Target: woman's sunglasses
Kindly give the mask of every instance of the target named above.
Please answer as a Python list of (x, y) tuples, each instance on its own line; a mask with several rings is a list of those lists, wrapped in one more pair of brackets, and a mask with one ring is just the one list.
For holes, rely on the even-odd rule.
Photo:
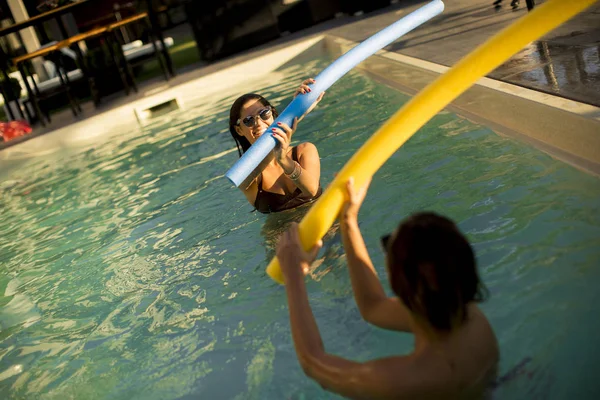
[(387, 252), (388, 246), (390, 240), (392, 235), (391, 234), (387, 234), (383, 236), (382, 236), (380, 240), (381, 245), (384, 251)]
[(257, 122), (256, 116), (259, 116), (263, 121), (267, 121), (272, 115), (272, 110), (270, 106), (267, 106), (267, 107), (261, 110), (255, 115), (251, 115), (247, 116), (241, 120), (239, 119), (237, 120), (236, 125), (239, 125), (241, 121), (246, 127), (251, 128), (255, 126)]

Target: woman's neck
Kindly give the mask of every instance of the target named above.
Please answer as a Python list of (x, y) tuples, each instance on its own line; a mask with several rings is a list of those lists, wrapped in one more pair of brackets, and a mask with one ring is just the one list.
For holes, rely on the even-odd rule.
[(426, 348), (434, 347), (446, 342), (449, 337), (452, 333), (452, 331), (446, 332), (436, 329), (427, 322), (413, 315), (410, 325), (412, 331), (415, 337), (415, 352), (418, 352)]

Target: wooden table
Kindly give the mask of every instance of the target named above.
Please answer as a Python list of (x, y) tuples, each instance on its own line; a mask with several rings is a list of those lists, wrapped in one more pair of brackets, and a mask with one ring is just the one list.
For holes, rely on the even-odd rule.
[[(27, 28), (32, 27), (52, 19), (56, 19), (63, 39), (67, 39), (69, 35), (63, 22), (61, 16), (72, 11), (76, 8), (93, 0), (81, 0), (62, 6), (20, 22), (14, 24), (10, 26), (0, 29), (0, 37), (15, 33)], [(8, 76), (7, 69), (10, 64), (7, 56), (0, 45), (0, 51), (1, 75), (5, 82), (8, 82), (10, 78)], [(0, 90), (5, 102), (8, 113), (11, 120), (14, 120), (14, 116), (11, 108), (8, 102), (4, 87), (1, 87)], [(79, 58), (83, 54), (77, 54)], [(20, 117), (24, 117), (22, 113)]]
[(61, 18), (58, 18), (67, 13), (73, 11), (73, 9), (94, 0), (78, 0), (78, 1), (59, 7), (14, 24), (4, 28), (0, 29), (0, 37), (13, 33), (15, 33), (23, 29), (30, 27), (35, 26), (51, 19), (56, 19), (64, 39), (68, 38), (68, 34)]
[[(0, 30), (0, 37), (19, 32), (20, 30), (38, 25), (46, 21), (53, 19), (57, 21), (63, 40), (69, 38), (69, 36), (61, 16), (73, 11), (77, 7), (95, 0), (78, 0), (78, 1), (62, 6), (4, 28)], [(147, 5), (151, 28), (162, 44), (162, 52), (167, 64), (166, 66), (171, 76), (175, 75), (171, 60), (164, 42), (163, 36), (159, 26), (157, 17), (152, 7), (152, 0), (144, 0)], [(9, 79), (6, 68), (9, 66), (8, 57), (0, 45), (0, 64), (1, 76), (7, 83)], [(14, 116), (10, 107), (6, 101), (7, 97), (3, 86), (0, 86), (0, 90), (8, 110), (10, 118), (14, 120)], [(79, 60), (83, 60), (83, 55), (78, 46), (73, 46)], [(42, 35), (46, 34), (42, 30)]]

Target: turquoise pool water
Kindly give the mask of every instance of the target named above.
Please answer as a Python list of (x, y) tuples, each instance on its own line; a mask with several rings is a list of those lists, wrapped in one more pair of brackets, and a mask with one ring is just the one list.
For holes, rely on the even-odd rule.
[[(237, 157), (227, 130), (227, 112), (234, 98), (231, 93), (165, 117), (144, 128), (133, 127), (109, 133), (92, 146), (75, 146), (37, 158), (0, 162), (0, 397), (8, 399), (336, 399), (304, 376), (296, 359), (291, 339), (284, 291), (264, 274), (276, 236), (290, 220), (300, 219), (305, 209), (267, 216), (252, 212), (243, 195), (222, 176)], [(482, 276), (492, 295), (483, 306), (498, 336), (502, 353), (501, 374), (510, 374), (496, 391), (496, 399), (580, 399), (597, 397), (600, 315), (600, 179), (576, 170), (528, 146), (512, 141), (446, 111), (435, 117), (382, 167), (376, 176), (359, 220), (374, 262), (383, 275), (383, 257), (377, 241), (409, 213), (426, 208), (454, 218), (475, 244)], [(296, 137), (316, 143), (322, 156), (323, 186), (375, 130), (408, 98), (356, 72), (352, 72), (329, 90), (320, 107), (302, 122)], [(376, 329), (361, 321), (353, 300), (339, 236), (334, 225), (317, 262), (321, 264), (308, 279), (311, 300), (328, 351), (357, 360), (408, 352), (412, 337)], [(317, 60), (305, 66), (291, 66), (256, 90), (283, 107), (290, 101), (293, 88), (306, 76), (316, 75), (328, 62)]]

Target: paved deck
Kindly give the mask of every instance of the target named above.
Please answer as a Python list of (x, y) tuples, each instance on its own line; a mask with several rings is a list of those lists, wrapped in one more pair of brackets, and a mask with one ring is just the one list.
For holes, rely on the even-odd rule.
[[(593, 6), (526, 48), (491, 73), (489, 77), (600, 107), (600, 1)], [(452, 0), (445, 2), (446, 6), (444, 13), (391, 45), (386, 49), (406, 55), (447, 66), (452, 66), (471, 51), (501, 30), (528, 13), (523, 0), (520, 7), (514, 11), (506, 0), (504, 6), (498, 9), (492, 6), (492, 0)], [(384, 12), (341, 27), (332, 29), (330, 33), (355, 41), (361, 41), (405, 14), (419, 7), (424, 1), (404, 0)], [(537, 0), (541, 5), (544, 1)]]
[[(600, 107), (600, 1), (592, 7), (538, 41), (533, 43), (494, 71), (488, 77)], [(494, 7), (491, 0), (448, 0), (444, 13), (386, 48), (387, 50), (450, 67), (475, 48), (499, 31), (527, 13), (524, 2), (514, 11), (509, 5), (509, 1), (499, 9)], [(141, 83), (139, 94), (127, 96), (118, 93), (107, 99), (96, 110), (90, 102), (83, 105), (84, 114), (75, 120), (69, 110), (52, 115), (53, 123), (45, 128), (36, 125), (33, 137), (68, 125), (77, 120), (88, 118), (134, 101), (163, 89), (185, 83), (236, 64), (242, 61), (318, 34), (328, 34), (359, 42), (387, 26), (426, 2), (422, 0), (401, 0), (390, 6), (372, 13), (356, 16), (343, 16), (281, 38), (249, 51), (209, 65), (198, 63), (178, 71), (178, 76), (167, 82), (158, 78)], [(20, 142), (16, 140), (8, 143), (0, 143), (0, 149)], [(181, 26), (177, 33), (181, 34)]]

